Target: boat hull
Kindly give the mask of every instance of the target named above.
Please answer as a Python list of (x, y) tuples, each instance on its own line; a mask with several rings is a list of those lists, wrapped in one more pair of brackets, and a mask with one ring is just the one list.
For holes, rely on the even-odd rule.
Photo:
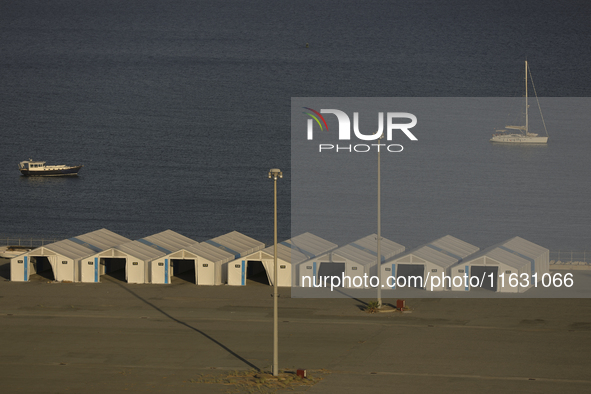
[(75, 166), (71, 167), (56, 169), (52, 169), (44, 168), (39, 170), (19, 169), (23, 176), (28, 176), (26, 177), (33, 176), (77, 176), (79, 171), (83, 166)]
[(517, 135), (505, 135), (503, 136), (493, 136), (489, 141), (495, 143), (518, 144), (547, 144), (548, 140), (548, 137), (536, 137)]

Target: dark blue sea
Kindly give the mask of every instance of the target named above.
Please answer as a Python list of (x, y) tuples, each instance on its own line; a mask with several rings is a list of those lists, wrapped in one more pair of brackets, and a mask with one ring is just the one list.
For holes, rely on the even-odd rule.
[[(127, 1), (45, 0), (0, 1), (0, 237), (65, 238), (104, 227), (133, 239), (170, 229), (200, 241), (236, 230), (267, 243), (273, 240), (273, 185), (266, 175), (272, 166), (282, 169), (285, 177), (278, 182), (279, 239), (291, 237), (291, 194), (290, 105), (292, 97), (521, 97), (523, 93), (523, 61), (528, 59), (539, 97), (573, 99), (577, 106), (589, 104), (591, 51), (591, 5), (584, 1), (453, 1), (249, 1), (131, 0)], [(565, 112), (546, 117), (550, 141), (546, 147), (496, 148), (489, 143), (491, 129), (473, 130), (441, 140), (422, 139), (424, 148), (439, 143), (436, 156), (418, 149), (413, 166), (399, 168), (405, 184), (398, 197), (413, 204), (411, 210), (384, 216), (385, 236), (410, 248), (448, 233), (482, 247), (518, 235), (553, 250), (591, 250), (591, 208), (589, 172), (591, 165), (591, 128), (565, 124)], [(18, 162), (30, 158), (53, 164), (84, 164), (78, 178), (26, 178), (19, 175)], [(524, 194), (537, 209), (519, 209)], [(388, 230), (387, 220), (396, 220), (395, 232)], [(468, 187), (476, 177), (478, 187)]]

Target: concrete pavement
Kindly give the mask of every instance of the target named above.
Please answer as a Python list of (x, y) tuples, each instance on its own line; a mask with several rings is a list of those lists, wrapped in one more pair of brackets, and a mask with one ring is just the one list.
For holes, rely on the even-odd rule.
[[(29, 283), (8, 282), (8, 264), (0, 265), (0, 379), (3, 393), (117, 393), (121, 392), (176, 393), (225, 393), (237, 388), (216, 384), (194, 383), (201, 374), (213, 375), (254, 368), (269, 369), (272, 362), (272, 288), (252, 281), (245, 287), (220, 286), (204, 288), (176, 278), (171, 285), (130, 285), (117, 278), (104, 277), (101, 284), (54, 283), (35, 275)], [(414, 313), (367, 314), (360, 310), (366, 300), (348, 299), (291, 299), (289, 289), (280, 288), (279, 359), (280, 368), (327, 369), (324, 379), (314, 386), (294, 389), (311, 393), (406, 392), (485, 392), (578, 393), (591, 391), (591, 299), (406, 299)]]

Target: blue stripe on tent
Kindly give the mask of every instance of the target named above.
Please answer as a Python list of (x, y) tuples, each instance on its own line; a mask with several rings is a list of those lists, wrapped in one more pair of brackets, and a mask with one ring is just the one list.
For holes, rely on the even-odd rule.
[(396, 264), (392, 264), (392, 277), (394, 278), (393, 283), (391, 287), (393, 288), (391, 289), (395, 289), (396, 285), (396, 274), (395, 276), (396, 268)]
[(97, 283), (99, 282), (99, 259), (100, 258), (96, 257), (94, 259), (94, 282)]
[(312, 287), (314, 287), (314, 284), (316, 280), (317, 270), (317, 262), (313, 262), (313, 270), (312, 283)]
[[(374, 251), (357, 244), (353, 242), (353, 243), (348, 244), (354, 247), (370, 254), (377, 257), (377, 252)], [(385, 261), (385, 258), (382, 254), (381, 258), (381, 262)]]
[(96, 252), (99, 252), (103, 250), (103, 249), (88, 243), (77, 238), (74, 237), (69, 239), (71, 241), (88, 248)]
[(28, 281), (28, 256), (24, 256), (24, 281)]
[(281, 244), (290, 248), (290, 249), (294, 249), (303, 254), (309, 259), (315, 257), (315, 254), (309, 252), (302, 249), (294, 244), (293, 244), (286, 241), (279, 243)]
[(240, 253), (229, 248), (216, 242), (211, 240), (210, 240), (205, 241), (205, 242), (212, 245), (229, 253), (233, 254), (235, 258), (240, 258), (241, 256), (241, 254)]
[(531, 274), (532, 276), (535, 272), (535, 263), (534, 259), (533, 259), (518, 252), (512, 250), (504, 246), (500, 246), (498, 247), (502, 249), (526, 260), (530, 261), (531, 265)]
[(465, 267), (465, 272), (464, 272), (466, 277), (467, 277), (465, 284), (465, 291), (469, 291), (469, 284), (470, 278), (469, 271), (469, 267), (467, 264)]
[(246, 261), (244, 260), (242, 260), (241, 269), (241, 285), (245, 285), (246, 267)]
[(447, 255), (454, 258), (459, 261), (462, 260), (462, 257), (456, 255), (448, 251), (438, 247), (432, 244), (428, 244), (427, 246), (437, 251)]
[(169, 259), (165, 259), (164, 271), (165, 283), (166, 284), (168, 284), (168, 269)]
[(152, 247), (158, 250), (167, 254), (171, 254), (173, 252), (160, 246), (150, 242), (144, 239), (139, 239), (138, 242), (139, 242)]

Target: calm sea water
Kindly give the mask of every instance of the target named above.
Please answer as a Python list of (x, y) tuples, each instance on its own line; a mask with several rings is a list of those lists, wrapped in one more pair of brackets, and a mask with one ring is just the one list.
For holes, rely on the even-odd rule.
[[(591, 62), (591, 7), (584, 1), (561, 4), (551, 1), (500, 1), (485, 5), (467, 1), (360, 2), (356, 1), (165, 1), (25, 1), (0, 3), (0, 168), (2, 236), (67, 237), (105, 227), (130, 238), (143, 237), (169, 228), (200, 241), (235, 229), (267, 243), (272, 240), (272, 182), (266, 177), (269, 167), (280, 167), (286, 176), (279, 183), (279, 239), (290, 238), (290, 103), (291, 97), (521, 97), (523, 59), (528, 58), (540, 97), (590, 97), (588, 67)], [(430, 240), (429, 224), (437, 214), (439, 230), (487, 247), (489, 238), (520, 235), (552, 249), (590, 249), (588, 182), (584, 169), (589, 167), (590, 134), (587, 129), (563, 130), (557, 115), (548, 119), (551, 143), (539, 149), (489, 147), (490, 129), (469, 136), (469, 141), (487, 152), (480, 162), (473, 157), (423, 155), (421, 163), (423, 178), (405, 178), (406, 196), (414, 205), (396, 234), (383, 234), (410, 247)], [(484, 205), (495, 194), (506, 195), (503, 183), (516, 164), (545, 171), (546, 183), (522, 175), (522, 188), (537, 191), (530, 201), (552, 211), (527, 210), (527, 215), (498, 215), (498, 204)], [(85, 164), (78, 178), (24, 178), (19, 175), (17, 163), (28, 158), (59, 164)], [(485, 234), (474, 238), (474, 226), (464, 225), (487, 217)], [(467, 178), (481, 180), (466, 196)], [(458, 199), (458, 204), (442, 204), (441, 200)], [(446, 164), (454, 171), (440, 171)]]

